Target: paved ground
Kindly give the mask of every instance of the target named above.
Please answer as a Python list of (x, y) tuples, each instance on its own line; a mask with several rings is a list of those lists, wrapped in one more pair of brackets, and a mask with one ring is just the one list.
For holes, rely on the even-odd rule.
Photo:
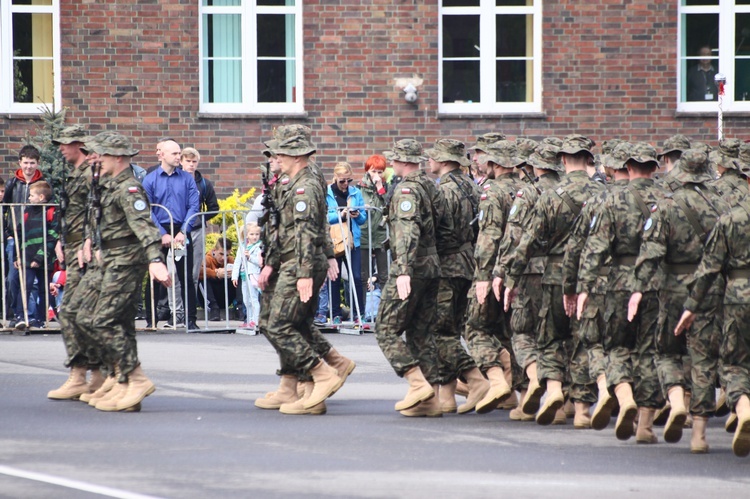
[(542, 428), (508, 420), (507, 412), (412, 420), (393, 412), (393, 403), (403, 395), (406, 385), (392, 373), (372, 336), (329, 335), (336, 348), (357, 361), (358, 367), (348, 383), (328, 404), (328, 416), (298, 417), (255, 409), (251, 401), (277, 385), (275, 356), (263, 336), (173, 333), (140, 335), (138, 344), (145, 371), (157, 383), (158, 391), (144, 402), (142, 413), (101, 413), (79, 402), (50, 402), (44, 395), (65, 380), (66, 372), (61, 365), (63, 348), (59, 335), (0, 336), (0, 498), (162, 497), (181, 498), (228, 497), (495, 497), (499, 496), (557, 498), (657, 496), (664, 497), (745, 497), (750, 485), (750, 460), (733, 457), (730, 448), (731, 436), (723, 431), (723, 420), (712, 420), (709, 435), (711, 455), (691, 456), (688, 450), (689, 433), (676, 445), (641, 446), (615, 440), (611, 427), (602, 432), (572, 430), (572, 426)]

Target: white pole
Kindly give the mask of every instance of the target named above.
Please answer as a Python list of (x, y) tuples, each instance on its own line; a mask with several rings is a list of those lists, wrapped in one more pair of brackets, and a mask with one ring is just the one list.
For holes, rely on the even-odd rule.
[(718, 136), (718, 141), (723, 140), (723, 100), (725, 93), (725, 88), (726, 78), (723, 73), (717, 73), (714, 77), (718, 92), (718, 122), (717, 126)]

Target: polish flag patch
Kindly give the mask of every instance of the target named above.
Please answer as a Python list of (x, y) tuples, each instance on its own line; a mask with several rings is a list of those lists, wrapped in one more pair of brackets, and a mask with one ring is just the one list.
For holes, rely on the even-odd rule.
[(491, 187), (491, 185), (487, 184), (489, 185), (486, 185), (482, 188), (486, 191), (490, 189)]
[(518, 191), (516, 195), (517, 198), (522, 198), (523, 196), (523, 191)]
[(486, 200), (487, 198), (487, 194), (482, 194), (480, 198), (482, 200)]
[(401, 191), (402, 194), (409, 194), (411, 193), (411, 189), (409, 188), (402, 188)]
[(299, 188), (296, 190), (296, 194), (300, 195), (305, 193), (305, 189), (303, 188)]
[(282, 179), (281, 182), (282, 185), (287, 185), (289, 182), (291, 180), (287, 177), (286, 177)]
[(129, 193), (136, 193), (138, 192), (138, 188), (136, 187), (129, 187), (128, 190)]

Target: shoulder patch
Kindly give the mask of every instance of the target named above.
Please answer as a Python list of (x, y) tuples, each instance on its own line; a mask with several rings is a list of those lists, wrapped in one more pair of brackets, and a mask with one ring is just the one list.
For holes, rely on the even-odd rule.
[(653, 225), (653, 221), (652, 218), (650, 218), (645, 222), (644, 227), (644, 231), (647, 231), (651, 229)]
[(279, 182), (283, 185), (287, 185), (290, 181), (289, 177), (285, 177)]
[(487, 194), (482, 194), (480, 197), (481, 200), (486, 200), (487, 198)]
[(582, 205), (582, 208), (586, 206), (588, 202), (589, 201), (584, 201)]
[(488, 190), (491, 188), (491, 184), (488, 184), (483, 186), (483, 190), (487, 191)]
[(301, 213), (305, 211), (307, 208), (307, 204), (304, 202), (306, 201), (300, 201), (296, 203), (295, 208), (296, 211)]
[(590, 228), (593, 229), (596, 223), (597, 219), (597, 215), (594, 215), (592, 218), (591, 225), (590, 223)]
[(519, 205), (514, 204), (511, 208), (509, 215), (511, 215), (511, 216), (515, 214), (517, 210), (518, 206)]
[(136, 193), (138, 192), (138, 188), (134, 186), (133, 187), (129, 187), (128, 190), (129, 193)]
[(651, 213), (656, 212), (657, 208), (657, 206), (658, 205), (654, 204), (650, 207), (650, 211), (653, 212)]
[(296, 195), (301, 195), (305, 193), (305, 189), (304, 188), (300, 188), (296, 189)]
[(141, 199), (139, 199), (134, 202), (134, 209), (138, 211), (142, 211), (146, 209), (147, 206), (145, 201)]
[(523, 196), (523, 191), (521, 190), (519, 190), (516, 195), (517, 198), (522, 198)]
[(399, 207), (402, 212), (407, 212), (411, 211), (413, 207), (413, 203), (409, 200), (405, 200), (401, 202)]
[(402, 194), (409, 194), (411, 193), (411, 189), (409, 188), (402, 188), (401, 191)]

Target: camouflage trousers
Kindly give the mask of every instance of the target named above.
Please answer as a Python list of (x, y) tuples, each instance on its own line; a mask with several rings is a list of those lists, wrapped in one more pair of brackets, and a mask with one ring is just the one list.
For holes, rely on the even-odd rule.
[[(292, 260), (282, 264), (278, 272), (278, 276), (273, 293), (263, 293), (271, 296), (266, 308), (268, 312), (267, 325), (263, 333), (279, 355), (281, 374), (307, 375), (312, 368), (320, 362), (320, 356), (311, 346), (320, 340), (313, 337), (314, 326), (313, 320), (318, 303), (319, 291), (326, 277), (327, 262), (324, 261), (314, 267), (312, 298), (306, 303), (301, 302), (297, 286), (296, 262)], [(261, 304), (261, 314), (263, 314), (263, 304)], [(326, 351), (330, 350), (330, 343)], [(264, 321), (263, 317), (258, 319)]]
[[(260, 299), (260, 306), (258, 326), (260, 333), (268, 338), (268, 324), (271, 307), (271, 302), (276, 290), (276, 284), (278, 280), (278, 273), (274, 272), (271, 276), (265, 289), (261, 294)], [(308, 372), (296, 372), (287, 354), (283, 351), (275, 350), (279, 356), (280, 366), (276, 373), (278, 376), (287, 375), (294, 375), (301, 381), (312, 381), (312, 378)], [(323, 357), (328, 354), (331, 348), (330, 344), (324, 337), (317, 327), (313, 324), (310, 331), (312, 340), (310, 344), (313, 349), (318, 356)]]
[[(659, 308), (656, 335), (656, 367), (663, 396), (666, 397), (669, 389), (673, 386), (682, 386), (686, 392), (692, 392), (691, 367), (691, 359), (687, 346), (687, 335), (674, 336), (674, 330), (683, 312), (683, 306), (687, 296), (685, 291), (668, 288), (658, 291)], [(705, 324), (707, 318), (702, 314), (697, 314), (696, 325)]]
[(598, 293), (590, 293), (588, 299), (588, 303), (583, 312), (579, 327), (579, 333), (583, 346), (587, 353), (589, 369), (589, 375), (592, 381), (597, 380), (600, 375), (606, 375), (606, 370), (607, 360), (602, 347), (602, 334), (605, 329), (604, 310), (605, 295)]
[(660, 408), (664, 403), (659, 384), (659, 380), (654, 359), (656, 330), (658, 315), (658, 299), (655, 292), (645, 293), (641, 301), (638, 314), (632, 323), (628, 321), (628, 304), (631, 293), (627, 291), (616, 291), (607, 293), (604, 319), (605, 331), (603, 338), (603, 349), (607, 357), (606, 377), (610, 392), (614, 395), (614, 386), (623, 383), (633, 384), (635, 401), (639, 407)]
[[(98, 297), (93, 305), (93, 310), (87, 307), (79, 309), (76, 319), (99, 346), (104, 364), (111, 368), (119, 366), (120, 370), (119, 382), (127, 382), (129, 374), (139, 365), (136, 340), (135, 321), (146, 265), (105, 265), (101, 274), (101, 282)], [(88, 284), (88, 280), (83, 280), (81, 285)]]
[[(76, 295), (82, 291), (87, 291), (88, 287), (84, 289), (78, 286), (81, 281), (81, 276), (78, 270), (77, 257), (77, 251), (81, 244), (76, 246), (68, 245), (65, 249), (65, 258), (69, 265), (60, 312), (58, 317), (61, 327), (61, 334), (66, 350), (66, 360), (63, 364), (67, 367), (75, 367), (82, 366), (95, 367), (101, 364), (96, 347), (90, 344), (85, 333), (76, 321), (76, 314), (83, 302), (77, 299)], [(95, 266), (89, 266), (88, 272), (98, 274), (100, 270)], [(98, 297), (98, 286), (93, 290)]]
[(464, 331), (464, 337), (471, 355), (481, 371), (485, 373), (489, 369), (495, 367), (503, 368), (500, 354), (504, 347), (502, 342), (506, 340), (505, 315), (502, 306), (496, 299), (491, 288), (483, 304), (480, 305), (476, 297), (475, 285), (473, 283), (468, 292), (468, 302), (466, 323)]
[(720, 354), (724, 370), (728, 403), (733, 409), (742, 395), (750, 396), (750, 330), (747, 326), (750, 322), (750, 304), (732, 305), (724, 304), (723, 339), (720, 350)]
[(456, 379), (464, 372), (476, 367), (475, 362), (464, 348), (461, 342), (461, 334), (464, 328), (466, 311), (468, 305), (467, 294), (471, 284), (470, 280), (456, 277), (440, 279), (437, 296), (437, 307), (434, 334), (438, 355), (440, 384), (446, 384)]
[[(438, 356), (435, 336), (431, 330), (435, 321), (439, 283), (439, 278), (411, 277), (411, 292), (405, 301), (398, 297), (396, 276), (391, 276), (384, 286), (375, 326), (377, 342), (384, 355), (398, 376), (403, 377), (405, 373), (414, 367), (419, 366), (429, 384), (439, 384), (441, 379), (438, 370)], [(405, 333), (405, 341), (400, 337)]]
[(517, 283), (518, 293), (511, 305), (510, 329), (512, 334), (512, 349), (516, 359), (522, 371), (532, 363), (537, 361), (537, 325), (542, 298), (541, 293), (541, 274), (523, 274)]
[[(568, 318), (564, 311), (562, 285), (542, 284), (543, 298), (539, 314), (539, 321), (537, 337), (538, 353), (537, 370), (540, 381), (549, 379), (565, 382), (566, 369), (569, 368), (571, 384), (569, 390), (569, 397), (574, 401), (593, 403), (596, 399), (595, 390), (596, 386), (589, 374), (588, 353), (583, 345), (579, 322), (574, 318)], [(565, 342), (570, 340), (569, 348), (566, 350)]]

